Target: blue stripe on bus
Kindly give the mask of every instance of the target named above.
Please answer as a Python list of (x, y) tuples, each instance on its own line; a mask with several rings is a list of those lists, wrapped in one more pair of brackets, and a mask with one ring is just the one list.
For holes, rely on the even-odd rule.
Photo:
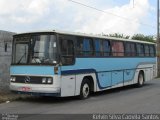
[[(98, 86), (100, 89), (104, 89), (115, 85), (112, 85), (112, 83), (108, 86), (105, 86), (105, 87), (101, 85), (100, 80), (98, 76), (99, 75), (97, 74), (102, 72), (98, 72), (94, 69), (80, 69), (78, 70), (66, 70), (61, 72), (61, 75), (71, 75), (75, 74), (73, 75), (77, 74), (75, 75), (80, 74), (85, 74), (94, 73), (96, 75), (96, 79), (98, 84)], [(132, 79), (126, 80), (125, 81), (129, 81), (133, 80), (135, 72), (135, 70), (133, 76), (132, 74)], [(122, 82), (117, 82), (116, 84), (124, 83), (124, 78), (123, 80), (122, 78)], [(111, 83), (112, 81), (113, 82), (112, 78), (111, 79)], [(103, 72), (105, 73), (104, 70)], [(106, 72), (108, 72), (107, 70)]]
[(85, 74), (92, 73), (96, 73), (96, 70), (92, 69), (80, 69), (78, 70), (66, 70), (61, 72), (61, 75), (68, 75), (77, 74), (75, 75), (80, 74)]

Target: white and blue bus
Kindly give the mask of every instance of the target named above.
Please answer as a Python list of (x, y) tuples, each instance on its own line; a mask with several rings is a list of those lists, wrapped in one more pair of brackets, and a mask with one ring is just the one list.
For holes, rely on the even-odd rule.
[(135, 84), (140, 87), (143, 86), (144, 82), (148, 81), (156, 77), (156, 60), (155, 45), (154, 43), (132, 40), (92, 35), (59, 31), (44, 31), (42, 32), (34, 32), (18, 34), (14, 35), (13, 46), (13, 50), (12, 63), (10, 69), (10, 89), (15, 92), (43, 96), (57, 96), (61, 97), (70, 96), (78, 96), (82, 99), (87, 98), (91, 92), (95, 92), (124, 86), (129, 85)]

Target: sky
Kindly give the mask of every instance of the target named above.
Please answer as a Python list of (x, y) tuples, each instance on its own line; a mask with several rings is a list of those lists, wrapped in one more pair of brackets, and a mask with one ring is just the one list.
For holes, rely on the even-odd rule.
[(10, 31), (19, 33), (31, 31), (50, 30), (59, 30), (76, 32), (98, 34), (107, 34), (118, 33), (127, 35), (131, 35), (139, 33), (146, 35), (156, 35), (156, 6), (157, 0), (72, 0), (95, 8), (99, 10), (97, 10), (75, 3), (70, 0), (0, 0), (0, 30)]

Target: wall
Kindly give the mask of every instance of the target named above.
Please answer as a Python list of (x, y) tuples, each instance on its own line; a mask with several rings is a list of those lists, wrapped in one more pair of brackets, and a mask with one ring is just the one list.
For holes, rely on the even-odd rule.
[(11, 63), (12, 46), (12, 42), (13, 36), (15, 33), (12, 32), (2, 31), (0, 29), (0, 88), (1, 92), (3, 90), (9, 90), (9, 67)]

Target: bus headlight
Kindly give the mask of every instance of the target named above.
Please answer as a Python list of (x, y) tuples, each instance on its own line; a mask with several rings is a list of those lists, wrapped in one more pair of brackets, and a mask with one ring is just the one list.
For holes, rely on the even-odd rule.
[(50, 84), (51, 84), (53, 80), (51, 79), (53, 78), (48, 78), (47, 83)]
[(15, 82), (16, 81), (16, 77), (11, 77), (10, 80), (11, 82)]
[(47, 78), (42, 78), (42, 83), (45, 84), (47, 83)]
[(42, 78), (42, 84), (52, 84), (53, 83), (53, 79), (51, 77), (49, 78), (46, 77)]

